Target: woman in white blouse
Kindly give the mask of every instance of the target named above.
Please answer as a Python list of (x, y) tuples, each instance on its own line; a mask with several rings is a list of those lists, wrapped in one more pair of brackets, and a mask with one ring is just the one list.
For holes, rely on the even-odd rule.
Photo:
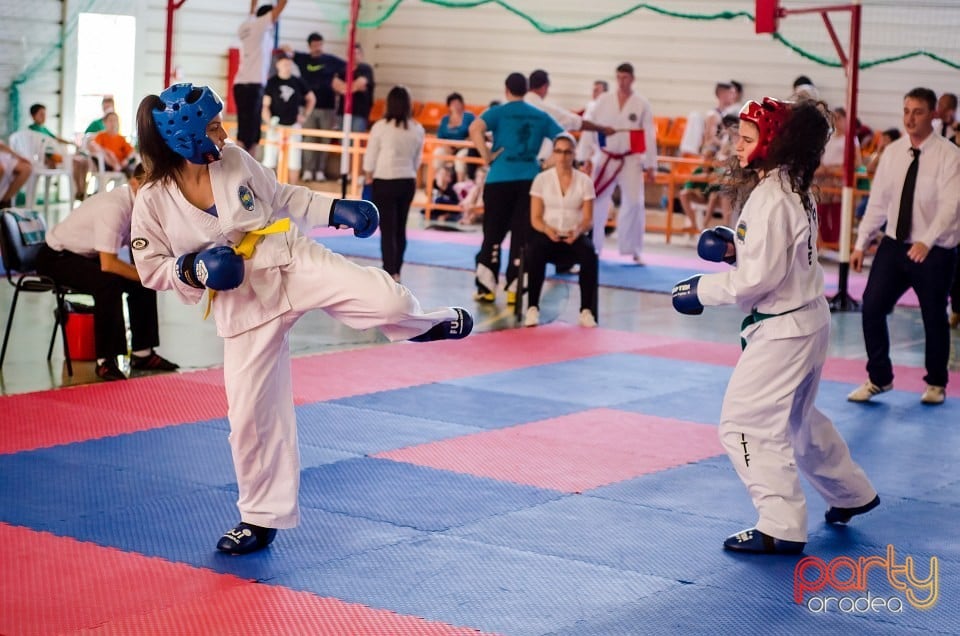
[(589, 176), (573, 167), (576, 141), (570, 133), (562, 133), (555, 138), (553, 147), (554, 167), (540, 173), (531, 184), (531, 223), (533, 231), (527, 246), (528, 292), (530, 305), (526, 313), (524, 324), (529, 327), (539, 324), (539, 303), (547, 262), (560, 258), (580, 264), (579, 282), (581, 299), (579, 324), (584, 327), (597, 327), (598, 257), (589, 233), (592, 228), (594, 192), (593, 182)]
[(379, 209), (383, 269), (399, 282), (406, 242), (406, 228), (409, 211), (415, 192), (417, 171), (421, 162), (424, 139), (424, 128), (412, 118), (412, 106), (409, 92), (402, 86), (394, 86), (387, 95), (385, 116), (374, 124), (370, 131), (370, 135), (363, 163), (363, 168), (368, 182), (372, 182), (372, 200)]

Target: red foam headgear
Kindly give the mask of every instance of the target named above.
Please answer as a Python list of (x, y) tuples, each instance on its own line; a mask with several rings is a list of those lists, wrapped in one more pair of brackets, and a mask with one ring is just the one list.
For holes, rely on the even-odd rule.
[(762, 102), (748, 101), (741, 110), (739, 116), (741, 120), (752, 123), (757, 126), (759, 132), (757, 146), (748, 158), (748, 163), (766, 158), (770, 146), (791, 116), (790, 102), (781, 101), (770, 97), (764, 97)]

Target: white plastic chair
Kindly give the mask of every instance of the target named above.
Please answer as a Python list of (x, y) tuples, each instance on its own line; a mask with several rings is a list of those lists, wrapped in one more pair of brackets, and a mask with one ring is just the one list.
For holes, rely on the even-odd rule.
[(91, 193), (89, 184), (87, 189), (90, 194), (108, 190), (108, 185), (111, 184), (115, 187), (126, 182), (127, 178), (124, 172), (110, 170), (107, 166), (103, 150), (99, 148), (94, 149), (90, 143), (93, 139), (93, 135), (87, 135), (84, 140), (84, 147), (91, 156), (97, 159), (97, 166), (96, 170), (91, 170), (88, 176), (88, 185), (92, 180), (93, 186)]
[[(44, 195), (43, 199), (44, 213), (48, 211), (50, 200), (50, 184), (54, 180), (65, 176), (68, 184), (69, 200), (71, 204), (74, 199), (74, 185), (71, 171), (73, 163), (72, 155), (61, 152), (56, 142), (43, 134), (30, 130), (23, 130), (12, 133), (9, 138), (10, 146), (14, 151), (30, 160), (33, 168), (31, 176), (25, 185), (27, 205), (28, 209), (36, 204), (36, 193), (39, 178), (44, 178)], [(64, 157), (61, 167), (53, 168), (47, 168), (45, 161), (48, 148), (57, 151)]]

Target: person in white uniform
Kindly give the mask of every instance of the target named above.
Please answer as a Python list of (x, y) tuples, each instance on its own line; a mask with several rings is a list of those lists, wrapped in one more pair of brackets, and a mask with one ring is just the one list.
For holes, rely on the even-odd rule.
[(592, 111), (593, 123), (602, 128), (608, 127), (620, 131), (602, 138), (596, 133), (585, 133), (581, 138), (577, 159), (584, 162), (585, 170), (592, 175), (597, 196), (594, 206), (593, 238), (598, 254), (602, 252), (605, 226), (608, 218), (614, 187), (620, 185), (621, 203), (617, 220), (618, 249), (621, 254), (632, 256), (636, 264), (643, 264), (642, 255), (645, 227), (644, 177), (653, 181), (657, 164), (656, 134), (651, 106), (647, 100), (633, 91), (634, 71), (632, 64), (624, 63), (616, 68), (618, 91), (600, 94)]
[(732, 374), (724, 398), (719, 429), (720, 438), (760, 517), (755, 526), (726, 538), (725, 549), (756, 553), (800, 553), (807, 542), (807, 511), (799, 476), (801, 472), (830, 505), (824, 517), (828, 523), (842, 523), (879, 505), (879, 497), (862, 469), (853, 461), (845, 443), (829, 419), (814, 406), (829, 342), (830, 318), (817, 251), (817, 214), (810, 186), (831, 129), (823, 105), (812, 101), (792, 103), (765, 98), (762, 103), (749, 101), (740, 113), (740, 140), (736, 148), (740, 170), (733, 173), (738, 205), (744, 200), (736, 230), (713, 228), (703, 231), (697, 251), (706, 260), (734, 263), (729, 271), (693, 276), (674, 286), (673, 307), (685, 314), (702, 314), (704, 306), (734, 304), (749, 312), (741, 332), (744, 350)]
[(472, 331), (473, 319), (463, 308), (444, 308), (424, 312), (416, 298), (381, 269), (356, 265), (306, 237), (304, 232), (316, 226), (348, 226), (362, 239), (373, 234), (379, 222), (376, 208), (370, 201), (337, 199), (303, 187), (278, 184), (274, 174), (228, 140), (222, 126), (220, 98), (209, 88), (180, 83), (142, 100), (137, 114), (140, 146), (148, 171), (135, 205), (131, 244), (143, 283), (154, 290), (173, 290), (184, 303), (198, 303), (206, 296), (224, 344), (224, 373), (231, 431), (229, 438), (238, 482), (240, 523), (221, 537), (217, 549), (238, 555), (260, 549), (272, 542), (278, 530), (298, 525), (299, 454), (291, 377), (288, 332), (303, 313), (319, 308), (354, 329), (378, 328), (391, 340), (423, 341), (464, 338)]
[(36, 263), (38, 273), (49, 276), (72, 289), (92, 295), (94, 299), (94, 338), (97, 378), (108, 381), (127, 379), (117, 364), (117, 357), (128, 353), (124, 307), (124, 297), (130, 324), (131, 343), (130, 369), (142, 371), (174, 371), (179, 367), (153, 351), (159, 344), (159, 334), (156, 292), (143, 286), (135, 267), (121, 257), (122, 251), (130, 245), (131, 220), (136, 193), (143, 175), (142, 165), (138, 165), (127, 184), (89, 197), (48, 232)]

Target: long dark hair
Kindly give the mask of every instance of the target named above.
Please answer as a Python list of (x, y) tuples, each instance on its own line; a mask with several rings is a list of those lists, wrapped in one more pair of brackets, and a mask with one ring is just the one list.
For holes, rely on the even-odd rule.
[(137, 113), (137, 125), (139, 149), (146, 171), (144, 183), (150, 183), (155, 181), (166, 182), (174, 180), (187, 160), (172, 150), (162, 138), (156, 126), (152, 114), (154, 110), (163, 110), (164, 104), (158, 96), (150, 94), (142, 100)]
[(410, 95), (405, 86), (394, 86), (389, 92), (386, 98), (386, 105), (384, 118), (388, 123), (393, 122), (396, 127), (401, 126), (406, 129), (412, 114), (412, 105)]
[(768, 173), (777, 170), (786, 177), (792, 191), (798, 194), (806, 210), (812, 214), (814, 199), (818, 190), (813, 184), (814, 174), (820, 163), (824, 149), (832, 131), (829, 111), (825, 103), (811, 100), (803, 100), (790, 105), (791, 116), (771, 143), (765, 159), (752, 162), (747, 168), (740, 168), (736, 155), (732, 159), (725, 180), (725, 191), (732, 196), (734, 209), (740, 210), (759, 180), (759, 170)]

